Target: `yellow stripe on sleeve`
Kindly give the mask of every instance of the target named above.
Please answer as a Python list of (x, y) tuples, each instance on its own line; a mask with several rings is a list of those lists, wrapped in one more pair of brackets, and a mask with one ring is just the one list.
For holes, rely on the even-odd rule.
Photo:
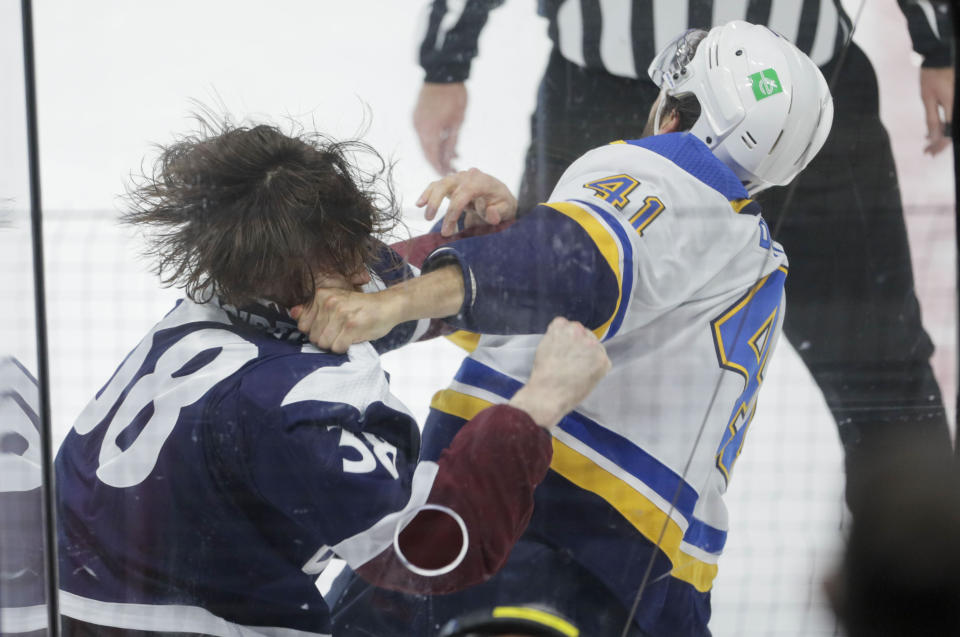
[(617, 313), (623, 300), (623, 289), (622, 273), (620, 267), (620, 250), (618, 242), (608, 231), (603, 224), (577, 204), (569, 202), (557, 202), (544, 204), (571, 218), (587, 232), (616, 277), (618, 288), (618, 300), (608, 320), (592, 331), (598, 338), (602, 339)]
[(472, 352), (478, 347), (478, 343), (481, 336), (480, 334), (475, 333), (464, 330), (458, 330), (446, 336), (449, 341), (468, 352)]

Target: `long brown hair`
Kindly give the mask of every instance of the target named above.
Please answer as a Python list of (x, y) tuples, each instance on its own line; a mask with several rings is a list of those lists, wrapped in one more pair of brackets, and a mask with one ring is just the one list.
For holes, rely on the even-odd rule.
[(226, 302), (239, 306), (261, 297), (288, 307), (305, 301), (312, 295), (314, 277), (319, 273), (351, 274), (371, 262), (375, 236), (394, 229), (400, 214), (391, 179), (391, 165), (366, 143), (356, 140), (338, 141), (319, 133), (299, 130), (286, 134), (274, 125), (234, 126), (227, 118), (217, 122), (207, 115), (198, 115), (199, 129), (161, 147), (151, 172), (135, 177), (127, 193), (128, 206), (121, 220), (149, 230), (147, 255), (155, 258), (155, 270), (165, 285), (182, 287), (189, 298), (202, 303), (217, 295)]

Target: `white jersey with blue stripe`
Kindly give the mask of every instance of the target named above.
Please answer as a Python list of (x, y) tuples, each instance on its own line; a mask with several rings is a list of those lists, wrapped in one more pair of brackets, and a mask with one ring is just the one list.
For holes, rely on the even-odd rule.
[[(669, 572), (676, 590), (660, 593), (662, 599), (683, 597), (699, 608), (700, 619), (664, 618), (642, 607), (637, 621), (657, 634), (703, 634), (709, 612), (707, 599), (729, 528), (722, 498), (756, 406), (757, 393), (782, 325), (787, 259), (738, 179), (701, 142), (689, 134), (670, 134), (603, 146), (584, 155), (566, 170), (545, 206), (580, 225), (617, 282), (616, 299), (607, 292), (584, 290), (583, 295), (602, 295), (606, 316), (589, 325), (604, 342), (614, 367), (590, 395), (554, 432), (552, 472), (537, 491), (537, 507), (529, 531), (567, 548), (629, 604), (648, 559), (659, 559), (654, 578)], [(479, 340), (449, 389), (437, 395), (425, 434), (425, 455), (430, 458), (436, 434), (450, 418), (464, 419), (487, 404), (505, 401), (529, 376), (539, 335), (484, 335)], [(542, 235), (533, 250), (565, 250)], [(607, 535), (605, 550), (597, 545)], [(615, 520), (603, 512), (615, 510)]]

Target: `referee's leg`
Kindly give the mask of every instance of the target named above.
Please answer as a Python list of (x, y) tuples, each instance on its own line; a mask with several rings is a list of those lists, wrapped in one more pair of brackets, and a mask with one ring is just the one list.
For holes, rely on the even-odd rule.
[[(948, 427), (940, 392), (930, 364), (933, 344), (922, 326), (894, 163), (888, 136), (879, 118), (876, 77), (867, 57), (852, 45), (834, 91), (835, 117), (833, 128), (825, 146), (798, 179), (789, 209), (782, 209), (787, 188), (772, 189), (759, 197), (766, 217), (790, 259), (784, 332), (801, 356), (821, 390), (836, 421), (845, 451), (849, 492), (865, 460), (901, 436), (950, 452)], [(833, 68), (823, 69), (830, 78)]]

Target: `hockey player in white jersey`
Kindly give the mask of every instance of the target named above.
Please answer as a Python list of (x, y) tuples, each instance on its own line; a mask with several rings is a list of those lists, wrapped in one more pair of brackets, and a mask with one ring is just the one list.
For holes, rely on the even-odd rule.
[[(344, 634), (429, 635), (430, 625), (469, 610), (511, 603), (544, 603), (555, 607), (590, 635), (709, 636), (710, 592), (729, 528), (723, 499), (757, 404), (757, 397), (783, 321), (787, 260), (750, 196), (769, 185), (789, 183), (822, 146), (832, 123), (832, 103), (827, 85), (817, 67), (791, 43), (764, 27), (737, 21), (708, 31), (688, 31), (662, 51), (648, 70), (662, 91), (649, 116), (646, 138), (615, 142), (587, 153), (564, 173), (549, 199), (496, 234), (453, 241), (427, 256), (421, 279), (372, 296), (322, 290), (297, 316), (313, 342), (338, 350), (413, 317), (455, 315), (447, 319), (473, 334), (459, 338), (471, 351), (449, 388), (435, 396), (424, 434), (424, 458), (437, 458), (465, 421), (487, 406), (507, 401), (529, 375), (533, 353), (550, 316), (557, 314), (581, 321), (605, 342), (614, 370), (553, 432), (554, 457), (546, 480), (536, 489), (532, 523), (502, 572), (482, 586), (434, 600), (380, 592), (364, 595), (365, 584), (353, 580), (334, 610), (334, 624)], [(443, 229), (448, 234), (469, 200), (488, 223), (512, 219), (516, 204), (502, 183), (470, 170), (433, 183), (421, 199), (431, 217), (444, 197), (451, 199)]]
[(313, 582), (333, 557), (339, 557), (376, 584), (408, 592), (449, 592), (486, 579), (500, 567), (531, 516), (533, 487), (545, 476), (552, 454), (548, 430), (586, 394), (610, 366), (600, 342), (582, 326), (558, 317), (541, 345), (531, 382), (507, 403), (483, 411), (457, 433), (445, 458), (418, 464), (420, 441), (418, 424), (391, 392), (377, 352), (421, 336), (426, 326), (415, 322), (401, 325), (376, 342), (356, 344), (340, 355), (311, 345), (283, 307), (308, 300), (318, 285), (353, 289), (400, 282), (412, 270), (376, 238), (398, 214), (385, 172), (362, 173), (354, 153), (373, 149), (309, 134), (288, 135), (273, 126), (242, 127), (224, 124), (181, 139), (163, 150), (155, 170), (133, 192), (127, 220), (142, 228), (157, 228), (151, 244), (164, 280), (185, 288), (186, 296), (139, 343), (76, 420), (56, 459), (62, 630), (69, 637), (193, 635), (290, 637), (331, 634), (328, 608)]

